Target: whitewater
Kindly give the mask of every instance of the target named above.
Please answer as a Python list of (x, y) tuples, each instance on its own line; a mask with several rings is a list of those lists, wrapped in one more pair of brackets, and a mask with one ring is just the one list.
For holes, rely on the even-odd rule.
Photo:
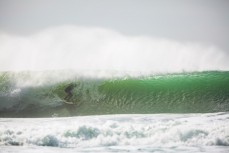
[(169, 152), (224, 152), (228, 152), (229, 139), (228, 135), (229, 131), (228, 127), (229, 115), (228, 113), (212, 113), (210, 114), (165, 114), (143, 115), (119, 115), (91, 116), (64, 118), (26, 119), (16, 119), (4, 118), (0, 119), (1, 124), (0, 129), (0, 133), (1, 139), (0, 143), (1, 147), (1, 152), (86, 152)]
[[(92, 27), (68, 26), (63, 26), (46, 29), (32, 35), (20, 36), (0, 32), (0, 143), (0, 153), (25, 152), (44, 152), (48, 153), (61, 152), (140, 152), (171, 153), (175, 152), (190, 153), (197, 152), (224, 153), (229, 152), (229, 59), (228, 53), (212, 45), (189, 42), (182, 42), (166, 39), (143, 36), (127, 36), (112, 30)], [(74, 104), (70, 105), (63, 102), (66, 95), (65, 88), (72, 83), (76, 85), (72, 92), (71, 100)]]

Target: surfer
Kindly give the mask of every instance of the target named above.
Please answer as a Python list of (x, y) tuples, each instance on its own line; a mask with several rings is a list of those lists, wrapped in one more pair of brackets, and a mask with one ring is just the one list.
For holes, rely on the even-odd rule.
[(73, 96), (72, 91), (76, 86), (77, 85), (72, 83), (68, 85), (65, 89), (66, 94), (67, 94), (65, 98), (64, 99), (64, 100), (69, 101), (72, 97)]

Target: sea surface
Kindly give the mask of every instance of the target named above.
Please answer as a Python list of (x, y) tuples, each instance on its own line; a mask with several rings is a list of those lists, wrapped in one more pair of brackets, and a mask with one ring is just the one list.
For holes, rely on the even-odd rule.
[[(45, 152), (49, 153), (66, 152), (150, 152), (157, 153), (198, 152), (225, 153), (229, 152), (229, 71), (217, 71), (189, 72), (130, 77), (131, 76), (119, 77), (97, 78), (81, 76), (76, 73), (59, 72), (0, 72), (0, 152)], [(76, 85), (71, 91), (73, 95), (69, 100), (74, 104), (66, 104), (64, 99), (66, 96), (65, 90), (71, 83)]]

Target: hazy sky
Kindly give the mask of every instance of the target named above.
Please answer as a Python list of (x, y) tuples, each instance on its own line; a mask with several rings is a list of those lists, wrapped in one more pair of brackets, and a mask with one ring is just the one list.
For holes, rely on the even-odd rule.
[(126, 35), (140, 35), (164, 38), (180, 41), (193, 42), (214, 45), (219, 48), (229, 52), (229, 8), (229, 0), (146, 0), (0, 0), (0, 31), (14, 34), (25, 35), (33, 33), (49, 27), (64, 25), (93, 26), (111, 29), (122, 33)]

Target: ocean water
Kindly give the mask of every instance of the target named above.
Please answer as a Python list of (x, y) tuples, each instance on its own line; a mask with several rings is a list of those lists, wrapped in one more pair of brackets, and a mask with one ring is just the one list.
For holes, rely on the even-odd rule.
[[(153, 152), (158, 153), (171, 152), (201, 152), (224, 153), (229, 152), (229, 72), (223, 71), (189, 72), (130, 77), (96, 78), (81, 76), (76, 73), (59, 72), (1, 72), (0, 78), (0, 152), (101, 152)], [(64, 97), (66, 96), (65, 89), (71, 82), (77, 85), (72, 91), (73, 95), (70, 101), (74, 103), (74, 105), (64, 104)]]
[(16, 118), (0, 118), (0, 142), (1, 152), (74, 152), (157, 152), (161, 153), (168, 152), (204, 152), (225, 153), (229, 151), (229, 113), (209, 113), (205, 114), (169, 114), (131, 115), (113, 115), (91, 116), (72, 117), (62, 118)]

